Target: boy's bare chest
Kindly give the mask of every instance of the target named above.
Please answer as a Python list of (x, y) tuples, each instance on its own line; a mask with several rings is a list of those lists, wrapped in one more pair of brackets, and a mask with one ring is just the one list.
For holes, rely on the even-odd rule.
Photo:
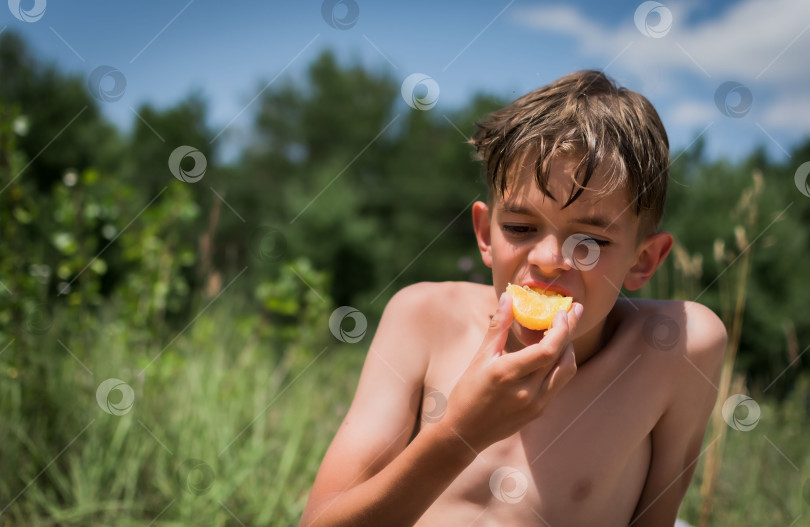
[[(475, 525), (502, 524), (509, 522), (543, 525), (628, 525), (643, 487), (651, 458), (650, 433), (660, 415), (661, 400), (653, 391), (655, 384), (649, 364), (642, 356), (620, 350), (605, 349), (605, 353), (615, 352), (613, 357), (602, 356), (586, 364), (548, 407), (543, 415), (518, 433), (483, 450), (426, 513), (423, 525), (442, 522), (444, 513), (453, 512), (452, 524), (458, 524), (461, 516), (479, 517)], [(432, 388), (423, 404), (423, 428), (441, 418), (436, 409), (441, 397), (450, 393), (456, 381), (467, 366), (461, 347), (432, 363), (425, 384)], [(463, 344), (467, 350), (472, 342)]]

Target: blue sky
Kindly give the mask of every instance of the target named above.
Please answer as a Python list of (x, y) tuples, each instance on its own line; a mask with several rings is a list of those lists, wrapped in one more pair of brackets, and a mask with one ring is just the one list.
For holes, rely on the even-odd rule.
[[(163, 108), (199, 90), (209, 102), (211, 127), (218, 132), (227, 126), (218, 146), (232, 152), (250, 126), (255, 104), (248, 104), (261, 89), (301, 75), (323, 49), (333, 49), (343, 63), (359, 61), (371, 68), (383, 69), (402, 82), (414, 72), (430, 76), (439, 88), (438, 102), (429, 111), (441, 114), (463, 106), (473, 93), (482, 91), (513, 98), (578, 68), (603, 69), (621, 83), (646, 95), (660, 111), (675, 150), (689, 145), (699, 134), (706, 139), (709, 155), (739, 159), (757, 145), (764, 145), (773, 159), (801, 163), (787, 157), (791, 147), (810, 135), (810, 2), (803, 0), (688, 2), (591, 1), (539, 2), (501, 0), (474, 2), (373, 2), (369, 0), (329, 0), (335, 21), (345, 20), (346, 29), (333, 28), (323, 16), (324, 1), (283, 2), (190, 0), (57, 2), (45, 0), (10, 0), (8, 10), (0, 10), (0, 28), (21, 33), (39, 57), (86, 76), (101, 65), (119, 70), (127, 84), (120, 98), (101, 105), (110, 119), (126, 130), (136, 118), (133, 110), (146, 101)], [(111, 90), (113, 78), (106, 78), (104, 89)]]

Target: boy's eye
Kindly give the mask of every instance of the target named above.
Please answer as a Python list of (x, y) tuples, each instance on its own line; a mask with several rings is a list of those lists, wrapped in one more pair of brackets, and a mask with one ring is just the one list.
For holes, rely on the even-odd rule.
[(502, 226), (502, 230), (507, 233), (512, 234), (525, 234), (530, 232), (533, 230), (530, 226), (522, 225), (504, 224)]

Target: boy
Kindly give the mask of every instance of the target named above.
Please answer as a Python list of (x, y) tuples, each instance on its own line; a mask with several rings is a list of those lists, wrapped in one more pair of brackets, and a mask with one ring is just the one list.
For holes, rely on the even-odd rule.
[[(421, 283), (402, 289), (389, 302), (370, 348), (352, 406), (322, 462), (301, 525), (421, 525), (672, 526), (696, 464), (715, 394), (726, 337), (724, 326), (710, 310), (696, 303), (619, 298), (621, 285), (635, 291), (648, 281), (673, 246), (672, 235), (657, 230), (663, 212), (669, 165), (668, 139), (656, 111), (644, 97), (616, 85), (598, 71), (577, 72), (524, 96), (480, 124), (473, 141), (487, 173), (489, 200), (473, 204), (473, 223), (482, 259), (493, 272), (493, 286), (464, 283)], [(549, 332), (529, 330), (514, 322), (507, 283), (560, 293), (575, 299), (571, 311), (557, 313)]]

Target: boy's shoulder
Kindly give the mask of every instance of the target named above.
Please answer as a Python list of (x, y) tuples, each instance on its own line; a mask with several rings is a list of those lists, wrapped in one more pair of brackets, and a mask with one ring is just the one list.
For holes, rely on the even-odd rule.
[(443, 282), (419, 282), (405, 287), (397, 292), (389, 302), (389, 309), (416, 311), (423, 316), (428, 317), (438, 316), (451, 317), (455, 315), (464, 315), (465, 310), (481, 307), (491, 308), (497, 306), (497, 300), (492, 286), (469, 282), (457, 281), (445, 281)]
[(415, 329), (425, 337), (434, 340), (444, 335), (451, 336), (465, 330), (475, 328), (482, 330), (487, 327), (489, 318), (497, 309), (497, 299), (492, 286), (462, 281), (447, 281), (443, 282), (421, 282), (410, 285), (398, 291), (390, 300), (383, 315), (381, 324), (393, 323)]
[(693, 301), (640, 299), (622, 299), (617, 304), (616, 311), (620, 314), (622, 333), (633, 335), (629, 338), (640, 340), (642, 345), (655, 352), (664, 360), (672, 360), (678, 357), (684, 357), (702, 369), (712, 370), (721, 363), (727, 338), (726, 329), (722, 321), (709, 307)]

